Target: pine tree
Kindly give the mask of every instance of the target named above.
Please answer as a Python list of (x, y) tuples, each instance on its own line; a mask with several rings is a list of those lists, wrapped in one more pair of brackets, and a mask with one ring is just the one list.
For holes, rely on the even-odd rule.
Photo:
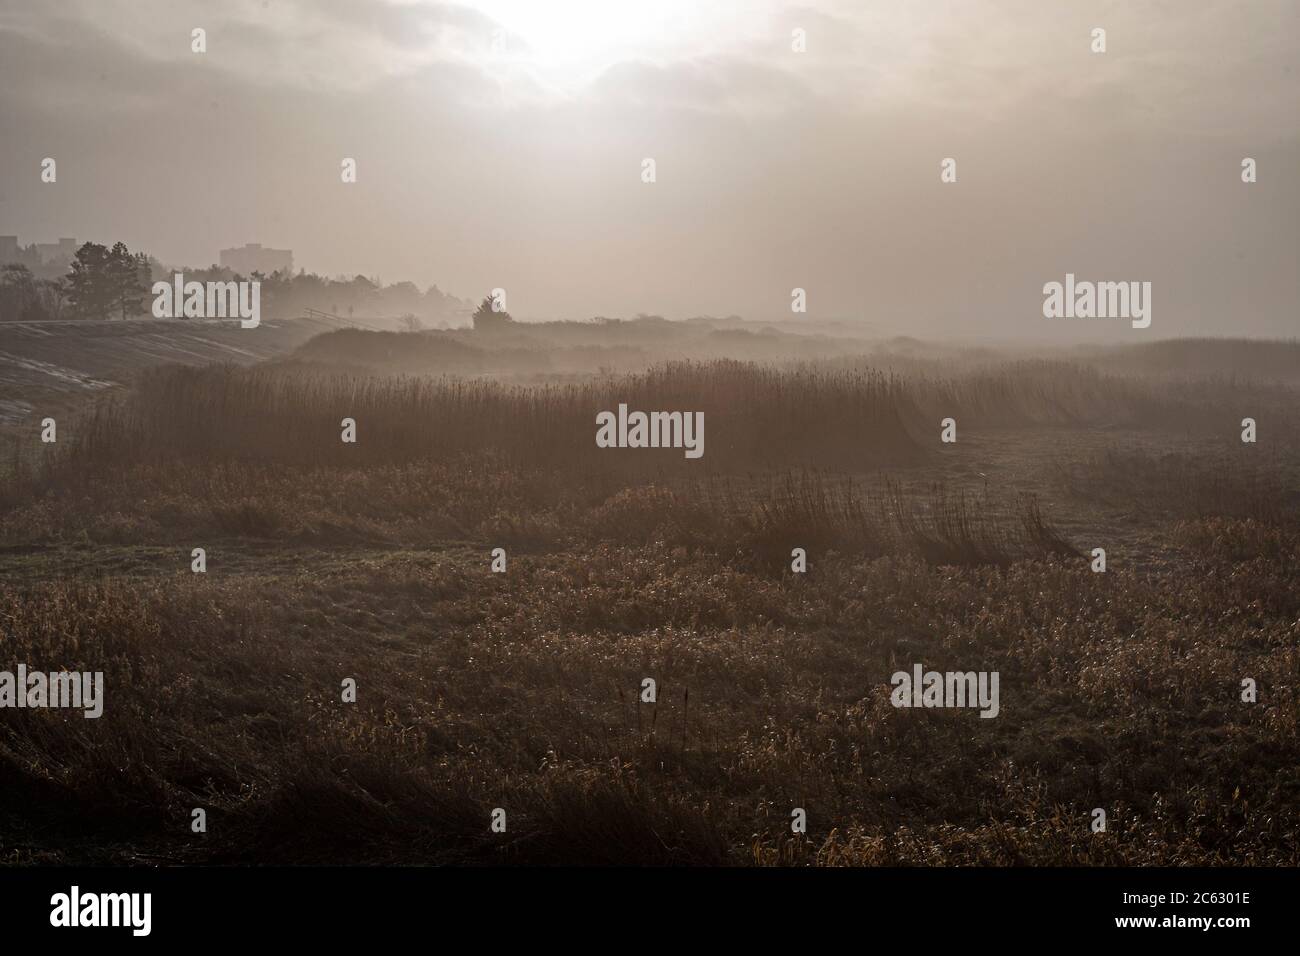
[[(143, 308), (143, 303), (148, 287), (142, 281), (142, 268), (141, 257), (132, 255), (125, 244), (119, 241), (110, 249), (108, 264), (113, 306), (119, 310), (121, 318), (125, 320), (129, 315), (138, 314)], [(143, 265), (147, 269), (147, 261)]]
[(502, 329), (513, 323), (513, 319), (507, 311), (496, 312), (493, 308), (493, 296), (486, 296), (472, 315), (473, 328), (477, 331), (486, 331)]
[(109, 249), (100, 244), (87, 242), (78, 249), (67, 277), (68, 287), (68, 298), (76, 315), (87, 318), (106, 318), (116, 301)]

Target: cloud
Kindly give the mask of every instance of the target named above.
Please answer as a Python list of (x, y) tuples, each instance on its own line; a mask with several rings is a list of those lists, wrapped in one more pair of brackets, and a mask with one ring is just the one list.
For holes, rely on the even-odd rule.
[[(468, 7), (446, 4), (353, 3), (340, 0), (265, 0), (229, 0), (218, 5), (186, 0), (140, 0), (130, 3), (106, 3), (95, 0), (72, 0), (59, 4), (26, 5), (10, 1), (0, 8), (0, 31), (12, 40), (56, 48), (92, 61), (124, 55), (146, 73), (152, 64), (190, 68), (198, 63), (233, 80), (264, 87), (290, 86), (324, 92), (370, 88), (392, 77), (413, 74), (436, 63), (471, 64), (486, 59), (496, 22)], [(191, 50), (191, 31), (198, 26), (206, 30), (208, 51), (200, 62)]]
[(766, 62), (736, 57), (696, 59), (664, 65), (642, 61), (619, 64), (603, 72), (592, 84), (587, 97), (608, 106), (749, 114), (756, 112), (787, 112), (809, 107), (815, 97), (804, 80), (791, 70), (778, 68)]

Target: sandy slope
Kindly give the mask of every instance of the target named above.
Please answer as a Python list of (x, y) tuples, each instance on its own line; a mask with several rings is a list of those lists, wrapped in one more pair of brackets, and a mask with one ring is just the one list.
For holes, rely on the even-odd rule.
[(265, 319), (254, 329), (241, 329), (237, 320), (183, 320), (74, 321), (30, 323), (0, 322), (0, 424), (13, 425), (50, 410), (60, 409), (86, 392), (124, 384), (134, 373), (151, 366), (168, 363), (196, 365), (217, 362), (250, 363), (289, 352), (316, 334), (344, 327), (388, 328), (387, 320), (318, 318)]

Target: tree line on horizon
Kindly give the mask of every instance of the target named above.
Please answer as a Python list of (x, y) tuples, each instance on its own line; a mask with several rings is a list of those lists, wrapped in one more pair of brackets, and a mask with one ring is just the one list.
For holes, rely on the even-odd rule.
[(200, 269), (173, 269), (142, 252), (132, 253), (123, 241), (109, 246), (86, 241), (77, 250), (67, 275), (55, 278), (37, 276), (26, 263), (0, 264), (0, 321), (42, 321), (68, 319), (125, 319), (150, 314), (152, 282), (171, 279), (177, 271), (183, 272), (187, 281), (225, 281), (247, 279), (260, 280), (263, 309), (283, 315), (303, 314), (310, 309), (346, 316), (391, 316), (403, 318), (411, 328), (420, 328), (425, 320), (434, 321), (469, 312), (470, 304), (431, 286), (424, 290), (409, 281), (385, 285), (359, 274), (350, 279), (333, 279), (306, 272), (241, 275), (218, 265)]
[(120, 240), (111, 247), (91, 242), (84, 243), (77, 251), (67, 275), (53, 279), (36, 277), (27, 265), (20, 263), (7, 263), (0, 272), (0, 318), (8, 320), (35, 321), (69, 318), (107, 319), (115, 315), (124, 319), (141, 313), (150, 288), (151, 266), (145, 253), (133, 253)]

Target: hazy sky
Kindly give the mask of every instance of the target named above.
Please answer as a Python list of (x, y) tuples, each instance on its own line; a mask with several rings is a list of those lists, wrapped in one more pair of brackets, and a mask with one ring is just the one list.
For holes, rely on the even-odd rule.
[[(519, 318), (707, 314), (789, 319), (791, 288), (805, 287), (811, 317), (859, 320), (889, 334), (1133, 339), (1193, 334), (1300, 335), (1300, 2), (819, 0), (797, 5), (719, 0), (487, 0), (468, 4), (327, 0), (0, 0), (0, 232), (30, 243), (64, 236), (126, 242), (172, 263), (210, 264), (220, 248), (250, 241), (293, 249), (297, 264), (313, 271), (409, 279), (470, 298), (502, 286)], [(1045, 320), (1042, 285), (1070, 272), (1082, 279), (1151, 281), (1153, 325), (1142, 332), (1119, 320)], [(956, 158), (958, 182), (940, 183), (940, 160)], [(58, 160), (58, 183), (39, 182), (45, 156)], [(357, 159), (358, 183), (340, 182), (342, 158)], [(1242, 184), (1240, 163), (1256, 158), (1259, 182)], [(207, 53), (191, 53), (192, 28), (207, 30)], [(1091, 53), (1093, 27), (1106, 28), (1107, 53)], [(640, 181), (644, 157), (656, 159), (657, 183)], [(793, 29), (806, 30), (807, 53), (790, 49)]]

